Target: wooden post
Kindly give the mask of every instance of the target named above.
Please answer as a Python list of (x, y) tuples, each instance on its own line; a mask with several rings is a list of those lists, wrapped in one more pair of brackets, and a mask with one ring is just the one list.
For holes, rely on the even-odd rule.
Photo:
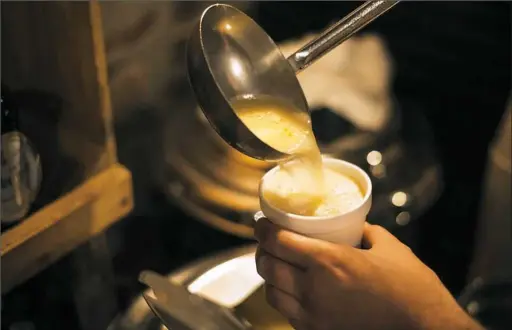
[[(127, 214), (133, 208), (131, 176), (129, 171), (117, 163), (117, 159), (101, 19), (100, 7), (97, 1), (80, 2), (76, 1), (18, 2), (2, 2), (1, 21), (2, 53), (2, 81), (13, 90), (36, 90), (55, 94), (63, 100), (61, 117), (55, 119), (49, 118), (51, 125), (42, 122), (30, 128), (40, 130), (36, 136), (42, 136), (50, 130), (58, 135), (58, 150), (78, 164), (79, 171), (64, 170), (61, 174), (69, 184), (62, 187), (62, 196), (2, 235), (1, 240), (2, 274), (2, 293), (8, 292), (64, 256), (71, 253), (72, 283), (76, 285), (75, 302), (83, 330), (104, 329), (117, 310), (115, 286), (107, 239), (103, 232), (112, 224)], [(51, 156), (41, 154), (48, 160)]]

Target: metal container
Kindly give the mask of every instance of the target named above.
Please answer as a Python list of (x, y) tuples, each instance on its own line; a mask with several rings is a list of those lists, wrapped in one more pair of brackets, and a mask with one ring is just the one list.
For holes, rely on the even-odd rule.
[[(205, 258), (187, 265), (179, 269), (168, 275), (169, 279), (173, 282), (188, 287), (204, 274), (211, 270), (218, 269), (223, 263), (232, 261), (238, 258), (243, 258), (245, 255), (253, 260), (256, 249), (255, 244), (234, 249), (211, 256)], [(149, 308), (142, 295), (135, 299), (126, 311), (118, 315), (112, 322), (107, 330), (165, 330), (157, 318)], [(254, 303), (248, 306), (244, 303), (240, 311), (253, 319), (261, 314), (263, 318), (265, 312), (270, 308), (264, 301), (259, 294), (257, 297), (261, 305), (253, 307)], [(222, 297), (222, 290), (216, 290), (218, 300), (225, 301), (229, 300), (228, 296)], [(229, 267), (232, 272), (247, 270), (236, 267)], [(247, 266), (247, 263), (240, 263), (241, 267)], [(257, 308), (266, 308), (260, 312)], [(149, 293), (150, 289), (145, 292)], [(274, 314), (276, 312), (271, 309)]]

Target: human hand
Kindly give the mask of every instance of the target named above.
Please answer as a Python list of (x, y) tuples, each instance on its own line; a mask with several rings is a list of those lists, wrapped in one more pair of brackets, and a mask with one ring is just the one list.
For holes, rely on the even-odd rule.
[(421, 262), (409, 248), (380, 226), (365, 225), (362, 249), (339, 245), (302, 236), (282, 229), (265, 219), (259, 219), (255, 227), (255, 235), (259, 243), (256, 259), (258, 273), (265, 279), (267, 302), (287, 318), (295, 329), (320, 330), (365, 329), (451, 329), (483, 329), (460, 308), (434, 272)]

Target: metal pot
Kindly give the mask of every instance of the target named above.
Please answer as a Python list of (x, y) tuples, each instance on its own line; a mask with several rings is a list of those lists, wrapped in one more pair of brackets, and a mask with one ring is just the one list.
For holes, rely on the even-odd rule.
[[(218, 269), (223, 263), (249, 256), (253, 258), (256, 251), (256, 245), (250, 245), (237, 248), (207, 257), (195, 262), (189, 264), (175, 271), (168, 275), (169, 280), (175, 283), (191, 288), (191, 284), (197, 283), (196, 280), (209, 271), (213, 269)], [(135, 299), (127, 310), (116, 317), (110, 325), (107, 330), (159, 330), (164, 329), (157, 318), (149, 308), (146, 302), (141, 295)], [(237, 308), (239, 312), (243, 314), (252, 322), (260, 323), (260, 327), (270, 320), (283, 321), (276, 312), (272, 309), (264, 302), (264, 298), (259, 290)], [(225, 301), (230, 297), (222, 297), (222, 290), (215, 290), (217, 295), (216, 300)], [(241, 270), (236, 267), (231, 267), (230, 271), (234, 272)], [(248, 263), (239, 263), (240, 267), (245, 267)]]

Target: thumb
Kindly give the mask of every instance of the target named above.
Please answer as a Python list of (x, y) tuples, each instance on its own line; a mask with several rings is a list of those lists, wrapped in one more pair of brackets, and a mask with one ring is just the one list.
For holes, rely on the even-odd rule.
[(367, 249), (371, 249), (377, 245), (384, 245), (397, 242), (398, 240), (387, 230), (381, 226), (377, 225), (372, 225), (368, 223), (365, 223), (363, 235), (363, 247)]

